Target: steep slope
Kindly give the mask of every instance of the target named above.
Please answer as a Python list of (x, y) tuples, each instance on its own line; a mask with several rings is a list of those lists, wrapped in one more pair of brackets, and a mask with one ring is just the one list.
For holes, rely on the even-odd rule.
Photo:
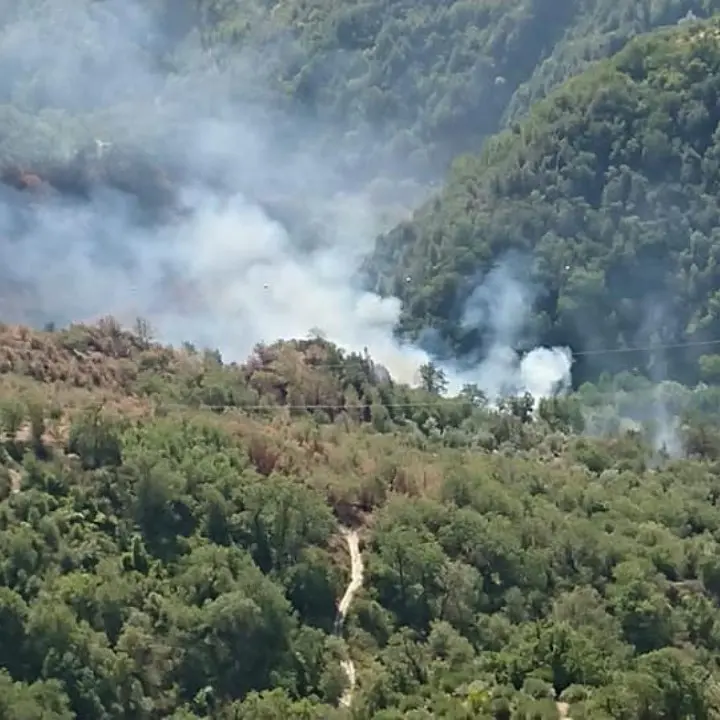
[(652, 372), (696, 378), (698, 354), (709, 352), (707, 347), (679, 348), (668, 352), (622, 353), (622, 349), (657, 344), (698, 343), (719, 338), (717, 257), (720, 250), (718, 194), (720, 59), (717, 21), (641, 36), (611, 60), (601, 62), (534, 107), (528, 119), (493, 139), (481, 156), (458, 159), (443, 191), (406, 222), (378, 241), (373, 267), (380, 272), (377, 284), (382, 291), (399, 294), (405, 302), (401, 330), (413, 336), (429, 325), (437, 330), (454, 349), (475, 350), (483, 345), (484, 325), (467, 321), (467, 303), (481, 276), (512, 251), (516, 252), (515, 269), (535, 296), (535, 313), (525, 328), (526, 336), (548, 343), (567, 343), (577, 351), (603, 354), (581, 358), (579, 376), (596, 370), (641, 367), (653, 360)]
[(456, 153), (478, 149), (483, 138), (500, 127), (504, 115), (515, 116), (563, 80), (583, 69), (589, 61), (615, 53), (634, 35), (663, 25), (676, 23), (690, 13), (703, 18), (720, 9), (716, 0), (668, 0), (662, 3), (597, 0), (582, 2), (539, 0), (497, 0), (434, 2), (427, 1), (347, 0), (305, 2), (278, 0), (243, 12), (220, 3), (206, 2), (204, 8), (218, 8), (209, 33), (215, 39), (231, 36), (237, 42), (251, 40), (259, 25), (272, 28), (271, 35), (285, 27), (296, 40), (291, 62), (281, 63), (281, 72), (291, 94), (304, 105), (351, 133), (365, 132), (374, 140), (368, 161), (394, 163), (406, 170), (429, 172), (444, 166)]
[[(172, 95), (188, 78), (212, 69), (211, 83), (227, 82), (226, 95), (292, 113), (293, 123), (320, 120), (323, 130), (313, 143), (315, 152), (337, 154), (345, 172), (366, 182), (380, 175), (434, 179), (458, 152), (476, 151), (485, 137), (501, 128), (505, 118), (522, 115), (531, 103), (594, 59), (612, 54), (637, 33), (680, 21), (690, 12), (702, 18), (720, 9), (717, 0), (612, 1), (492, 0), (446, 2), (381, 0), (282, 0), (229, 3), (222, 0), (156, 0), (152, 3), (84, 2), (67, 4), (66, 0), (25, 0), (0, 7), (0, 59), (8, 69), (0, 90), (0, 163), (34, 161), (55, 153), (65, 157), (69, 148), (111, 127), (116, 136), (150, 136), (158, 144), (169, 129), (148, 118), (159, 97)], [(153, 73), (152, 83), (137, 76), (140, 68)], [(85, 37), (82, 47), (68, 44), (67, 37)]]
[(575, 397), (544, 400), (533, 417), (524, 398), (509, 400), (495, 410), (469, 394), (450, 399), (386, 382), (368, 358), (349, 356), (320, 339), (259, 347), (246, 364), (224, 364), (215, 352), (163, 347), (151, 341), (143, 322), (131, 333), (110, 320), (48, 333), (0, 325), (0, 717), (36, 720), (77, 718), (207, 720), (342, 720), (556, 718), (561, 709), (577, 720), (641, 717), (649, 706), (658, 717), (709, 718), (719, 713), (720, 595), (718, 386), (690, 393), (711, 416), (708, 423), (677, 415), (684, 448), (673, 463), (651, 448), (650, 426), (593, 439), (582, 420), (592, 402), (637, 407), (645, 391), (658, 398), (658, 387), (632, 388), (628, 377)]
[(660, 27), (690, 22), (694, 19), (708, 18), (720, 8), (714, 0), (701, 0), (694, 2), (639, 2), (630, 4), (601, 0), (577, 4), (572, 23), (567, 25), (560, 41), (553, 46), (534, 70), (531, 77), (517, 89), (506, 111), (505, 122), (518, 119), (532, 104), (571, 76), (578, 74), (592, 62), (616, 53), (633, 37)]

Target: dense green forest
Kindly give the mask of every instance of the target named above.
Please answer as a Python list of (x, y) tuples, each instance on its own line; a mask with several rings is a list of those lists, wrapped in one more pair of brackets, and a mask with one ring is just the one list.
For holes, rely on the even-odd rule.
[[(481, 277), (512, 251), (527, 263), (526, 283), (537, 288), (535, 313), (526, 331), (530, 342), (559, 343), (600, 355), (579, 358), (578, 378), (603, 371), (657, 365), (657, 373), (696, 382), (700, 374), (699, 357), (713, 350), (703, 343), (720, 339), (717, 302), (718, 214), (718, 97), (720, 92), (718, 23), (713, 21), (642, 36), (610, 60), (602, 61), (533, 107), (529, 117), (488, 142), (482, 154), (458, 159), (442, 193), (378, 242), (373, 268), (379, 270), (378, 287), (405, 300), (402, 331), (414, 336), (429, 326), (437, 329), (454, 351), (468, 351), (482, 344), (484, 328), (462, 325), (464, 307)], [(600, 351), (687, 343), (700, 346), (633, 354), (607, 354)]]
[[(718, 464), (720, 457), (716, 392), (668, 388), (684, 450), (676, 460), (654, 450), (651, 424), (594, 438), (582, 433), (596, 409), (621, 420), (624, 411), (657, 396), (655, 387), (627, 376), (569, 397), (540, 400), (533, 418), (533, 398), (509, 398), (492, 409), (472, 387), (452, 399), (380, 380), (370, 357), (348, 354), (320, 339), (259, 346), (245, 365), (225, 364), (216, 352), (162, 347), (152, 342), (145, 322), (131, 333), (109, 320), (50, 333), (5, 326), (0, 331), (0, 685), (0, 717), (27, 720), (86, 718), (281, 720), (480, 718), (556, 719), (715, 718), (720, 716), (720, 660)], [(359, 529), (366, 576), (341, 633), (335, 631), (336, 604), (347, 582), (350, 564), (340, 532), (342, 525)], [(348, 684), (341, 662), (350, 655), (358, 676), (349, 703), (339, 703)]]
[[(447, 396), (444, 370), (427, 363), (415, 389), (392, 380), (368, 353), (348, 353), (320, 336), (260, 344), (245, 361), (232, 362), (213, 349), (162, 345), (145, 319), (129, 331), (112, 318), (61, 329), (0, 325), (0, 720), (471, 720), (720, 720), (720, 372), (716, 242), (720, 104), (720, 22), (710, 20), (627, 40), (639, 32), (719, 9), (712, 2), (415, 1), (151, 2), (137, 15), (130, 3), (1, 2), (0, 132), (1, 211), (41, 212), (48, 185), (90, 203), (103, 184), (136, 195), (148, 210), (175, 210), (188, 168), (164, 155), (183, 130), (141, 112), (214, 78), (245, 107), (257, 106), (276, 137), (307, 121), (326, 129), (312, 139), (310, 153), (337, 153), (340, 166), (366, 181), (381, 172), (430, 179), (458, 152), (471, 150), (506, 123), (507, 129), (455, 162), (444, 189), (408, 220), (381, 238), (366, 270), (378, 289), (404, 300), (400, 334), (443, 341), (453, 356), (472, 356), (485, 346), (484, 327), (467, 326), (467, 308), (487, 272), (507, 259), (535, 302), (520, 342), (569, 345), (578, 352), (575, 391), (551, 397), (512, 396), (489, 399), (476, 385)], [(68, 41), (88, 50), (77, 66), (61, 62)], [(8, 272), (21, 252), (2, 236)], [(69, 88), (61, 79), (81, 69), (87, 82)], [(0, 297), (22, 304), (24, 297), (3, 282)], [(133, 86), (137, 64), (154, 70)]]
[(361, 162), (371, 173), (379, 167), (431, 178), (459, 152), (478, 149), (483, 138), (498, 129), (508, 118), (525, 112), (529, 104), (597, 58), (616, 52), (633, 36), (659, 26), (675, 24), (689, 14), (703, 18), (720, 9), (716, 0), (673, 0), (633, 2), (594, 0), (582, 3), (546, 0), (452, 0), (442, 3), (425, 0), (277, 0), (237, 4), (210, 0), (197, 3), (199, 14), (186, 16), (190, 27), (201, 27), (205, 47), (222, 48), (232, 56), (238, 47), (260, 43), (264, 50), (280, 47), (282, 51), (272, 55), (274, 79), (295, 102), (340, 130), (355, 166)]
[[(348, 174), (370, 180), (380, 175), (435, 181), (457, 152), (476, 151), (484, 138), (527, 110), (529, 104), (597, 58), (616, 52), (633, 36), (659, 26), (676, 24), (689, 14), (704, 18), (720, 8), (716, 0), (487, 0), (436, 2), (429, 0), (249, 0), (241, 3), (222, 0), (158, 0), (138, 5), (113, 1), (69, 3), (59, 0), (26, 0), (0, 3), (0, 57), (7, 70), (0, 89), (0, 161), (30, 159), (36, 163), (88, 141), (88, 133), (103, 129), (131, 139), (148, 132), (159, 143), (169, 127), (139, 120), (154, 108), (158, 94), (171, 96), (192, 76), (219, 73), (229, 79), (223, 93), (281, 113), (272, 120), (280, 144), (300, 117), (319, 120), (321, 129), (312, 139), (315, 153), (332, 152)], [(148, 83), (137, 72), (154, 73), (158, 82)], [(67, 42), (82, 35), (82, 46)]]

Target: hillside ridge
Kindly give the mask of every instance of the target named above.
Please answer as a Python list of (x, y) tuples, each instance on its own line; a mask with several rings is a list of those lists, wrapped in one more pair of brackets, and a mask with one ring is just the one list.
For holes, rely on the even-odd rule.
[[(481, 156), (459, 159), (444, 189), (409, 220), (378, 240), (374, 259), (369, 263), (379, 291), (399, 296), (404, 301), (400, 332), (414, 338), (432, 326), (453, 353), (482, 351), (486, 326), (464, 326), (463, 314), (488, 273), (512, 252), (530, 269), (523, 281), (531, 295), (518, 342), (568, 345), (578, 352), (702, 342), (720, 337), (713, 309), (716, 278), (714, 272), (717, 105), (717, 20), (641, 36), (616, 56), (578, 76), (533, 108), (528, 119), (490, 141)], [(664, 377), (697, 382), (700, 349), (601, 357), (593, 367), (592, 359), (580, 358), (575, 369), (577, 380), (597, 378), (603, 370), (616, 371), (655, 364), (664, 366)]]
[[(475, 387), (454, 398), (377, 377), (369, 357), (347, 354), (321, 338), (260, 345), (245, 364), (225, 363), (216, 351), (160, 346), (143, 320), (131, 331), (108, 317), (97, 324), (42, 331), (14, 326), (0, 327), (6, 357), (0, 376), (0, 603), (0, 646), (14, 649), (0, 656), (0, 711), (9, 716), (75, 718), (87, 710), (109, 719), (167, 711), (184, 720), (215, 718), (395, 718), (409, 704), (431, 716), (454, 718), (544, 717), (602, 718), (634, 713), (670, 674), (682, 687), (683, 706), (691, 714), (720, 709), (704, 674), (714, 645), (715, 616), (715, 470), (720, 457), (716, 388), (684, 389), (643, 384), (640, 377), (620, 376), (604, 387), (586, 386), (580, 394), (550, 398), (508, 397), (491, 407)], [(672, 457), (653, 445), (659, 408), (678, 414), (677, 437), (683, 448)], [(362, 551), (349, 573), (345, 527), (360, 528)], [(628, 429), (621, 423), (646, 404), (652, 416)], [(675, 694), (660, 694), (652, 702), (673, 709)], [(344, 620), (338, 637), (338, 608)]]
[[(720, 355), (720, 211), (720, 19), (694, 21), (720, 10), (716, 0), (643, 2), (304, 0), (21, 1), (0, 6), (0, 252), (0, 387), (0, 720), (603, 720), (720, 718)], [(459, 150), (443, 189), (407, 217)], [(387, 225), (364, 269), (375, 294), (355, 276), (370, 240)]]

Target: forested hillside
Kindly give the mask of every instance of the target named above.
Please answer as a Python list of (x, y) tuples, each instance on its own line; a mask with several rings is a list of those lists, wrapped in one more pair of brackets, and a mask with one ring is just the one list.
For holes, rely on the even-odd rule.
[[(0, 1), (0, 315), (29, 317), (38, 327), (0, 324), (0, 720), (719, 720), (720, 714), (720, 360), (718, 196), (720, 96), (720, 21), (692, 22), (635, 39), (616, 55), (575, 74), (640, 31), (715, 11), (715, 3), (516, 0), (441, 3), (337, 0), (89, 2)], [(389, 335), (398, 306), (357, 288), (355, 271), (380, 204), (404, 203), (412, 192), (393, 177), (428, 181), (459, 151), (475, 149), (507, 120), (510, 127), (456, 162), (441, 193), (381, 239), (366, 269), (379, 291), (404, 300), (399, 332), (463, 360), (470, 379), (489, 344), (501, 349), (490, 370), (518, 364), (512, 346), (567, 345), (575, 352), (575, 390), (560, 384), (546, 396), (461, 383), (415, 348), (399, 348)], [(402, 383), (371, 355), (373, 343), (417, 379), (418, 388)], [(150, 312), (130, 330), (112, 315), (86, 325), (80, 319), (113, 309)], [(528, 111), (527, 105), (570, 75), (576, 75)], [(71, 314), (77, 323), (49, 322)]]
[[(380, 175), (435, 180), (457, 153), (478, 150), (483, 139), (563, 80), (583, 69), (589, 61), (614, 53), (632, 36), (662, 25), (675, 24), (689, 14), (704, 18), (720, 8), (716, 0), (590, 0), (580, 3), (563, 0), (456, 0), (440, 3), (423, 0), (287, 0), (232, 2), (221, 0), (157, 0), (137, 6), (116, 1), (68, 3), (61, 0), (24, 0), (0, 6), (0, 55), (7, 70), (0, 87), (0, 161), (20, 158), (37, 162), (92, 140), (91, 133), (108, 127), (135, 140), (148, 133), (160, 144), (164, 133), (146, 118), (161, 94), (171, 98), (189, 77), (213, 69), (213, 82), (224, 75), (233, 93), (249, 102), (293, 113), (296, 122), (304, 116), (321, 120), (322, 132), (314, 138), (315, 152), (333, 152), (346, 172), (370, 180)], [(158, 73), (152, 84), (137, 78), (139, 64)], [(68, 37), (84, 37), (68, 57)], [(283, 143), (283, 131), (278, 127), (277, 142)]]
[(459, 152), (479, 149), (482, 139), (499, 128), (507, 118), (523, 113), (529, 104), (594, 60), (615, 53), (633, 36), (659, 26), (674, 24), (688, 16), (706, 17), (720, 8), (715, 0), (676, 0), (629, 2), (605, 0), (578, 2), (542, 0), (417, 2), (390, 0), (298, 2), (271, 2), (264, 13), (253, 10), (240, 18), (232, 5), (212, 16), (212, 39), (229, 36), (243, 42), (267, 16), (272, 27), (285, 26), (297, 38), (295, 64), (283, 64), (283, 77), (294, 98), (351, 132), (366, 131), (374, 140), (376, 158), (415, 172), (438, 171)]
[[(349, 355), (320, 339), (260, 346), (244, 365), (225, 364), (215, 351), (157, 346), (145, 322), (130, 334), (108, 318), (98, 325), (44, 333), (3, 325), (0, 334), (0, 717), (16, 720), (118, 719), (243, 720), (543, 719), (717, 718), (720, 712), (717, 466), (720, 456), (716, 392), (655, 388), (628, 377), (571, 397), (541, 400), (533, 417), (533, 398), (509, 398), (493, 409), (473, 387), (454, 399), (389, 383), (368, 357)], [(616, 421), (651, 400), (674, 413), (681, 450), (672, 461), (657, 446), (653, 423), (595, 438), (582, 434), (596, 411)], [(350, 575), (341, 527), (359, 528), (365, 577), (342, 632), (336, 632), (336, 606)], [(356, 683), (349, 697), (343, 659), (355, 662)]]
[[(430, 326), (442, 333), (454, 351), (481, 347), (484, 327), (462, 324), (466, 305), (479, 279), (513, 250), (527, 265), (526, 283), (536, 289), (535, 312), (526, 330), (530, 342), (566, 344), (581, 352), (600, 353), (579, 358), (577, 374), (653, 365), (657, 380), (668, 374), (694, 382), (699, 375), (698, 357), (713, 351), (703, 344), (720, 338), (717, 303), (718, 283), (718, 188), (720, 64), (719, 25), (716, 21), (640, 37), (612, 59), (599, 63), (532, 108), (529, 118), (491, 140), (481, 155), (458, 159), (442, 193), (378, 243), (374, 267), (380, 269), (379, 287), (405, 300), (402, 329), (412, 335)], [(623, 348), (687, 344), (694, 347), (628, 354)]]
[(274, 71), (287, 93), (303, 107), (328, 120), (342, 133), (371, 140), (372, 151), (361, 142), (362, 160), (369, 168), (383, 167), (432, 177), (459, 152), (478, 149), (485, 136), (497, 130), (507, 118), (525, 111), (532, 102), (592, 61), (616, 52), (633, 36), (662, 25), (672, 25), (688, 16), (706, 17), (720, 9), (716, 0), (612, 1), (491, 0), (443, 2), (396, 0), (278, 0), (238, 4), (205, 0), (192, 24), (202, 26), (206, 45), (217, 47), (230, 43), (230, 53), (260, 39), (264, 47), (282, 48)]

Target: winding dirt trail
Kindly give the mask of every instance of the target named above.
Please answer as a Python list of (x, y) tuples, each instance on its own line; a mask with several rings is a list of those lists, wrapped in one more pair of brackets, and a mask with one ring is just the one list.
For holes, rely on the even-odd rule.
[[(351, 564), (351, 574), (350, 581), (339, 604), (335, 625), (335, 632), (339, 637), (342, 633), (344, 623), (355, 596), (362, 586), (364, 578), (364, 565), (360, 549), (359, 536), (357, 531), (341, 526), (341, 531), (346, 541), (350, 556)], [(356, 668), (353, 660), (349, 657), (341, 662), (342, 667), (348, 679), (348, 686), (340, 700), (340, 706), (349, 708), (352, 704), (356, 683)], [(556, 702), (559, 718), (569, 720), (569, 707), (566, 702)]]
[[(335, 627), (336, 635), (341, 635), (345, 619), (355, 596), (362, 586), (364, 577), (364, 566), (360, 549), (359, 536), (357, 531), (342, 527), (341, 531), (346, 540), (351, 560), (351, 579), (339, 604)], [(341, 663), (348, 680), (348, 686), (340, 701), (341, 706), (349, 708), (352, 703), (356, 682), (356, 667), (349, 657)]]

